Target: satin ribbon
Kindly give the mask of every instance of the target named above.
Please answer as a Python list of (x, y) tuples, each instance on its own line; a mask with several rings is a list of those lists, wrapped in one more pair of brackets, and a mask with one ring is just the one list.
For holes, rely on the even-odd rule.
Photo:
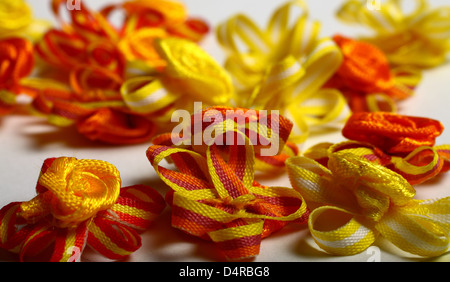
[[(25, 202), (13, 202), (0, 209), (0, 247), (20, 255), (20, 259), (24, 260), (36, 257), (40, 260), (58, 261), (60, 262), (79, 261), (86, 244), (110, 259), (122, 259), (134, 252), (141, 246), (140, 232), (148, 228), (165, 207), (164, 199), (153, 189), (144, 185), (138, 185), (121, 188), (121, 179), (118, 171), (112, 164), (98, 160), (80, 160), (73, 158), (62, 157), (46, 159), (43, 165), (36, 188), (37, 195), (32, 200)], [(46, 250), (50, 254), (48, 259), (44, 256)]]
[(303, 156), (313, 159), (326, 166), (328, 162), (329, 156), (341, 152), (350, 153), (362, 157), (372, 162), (386, 167), (401, 175), (412, 185), (422, 183), (441, 173), (447, 172), (450, 168), (450, 145), (444, 145), (434, 146), (436, 137), (440, 135), (443, 129), (441, 123), (432, 119), (385, 113), (357, 113), (349, 119), (343, 130), (343, 135), (351, 140), (335, 144), (329, 143), (320, 143), (306, 150)]
[(255, 152), (255, 170), (271, 173), (285, 169), (285, 162), (287, 158), (298, 155), (299, 151), (296, 145), (288, 140), (288, 138), (293, 126), (291, 121), (276, 113), (239, 108), (235, 108), (222, 106), (217, 106), (203, 109), (191, 115), (188, 120), (184, 120), (173, 129), (181, 128), (180, 132), (163, 133), (156, 136), (151, 140), (153, 145), (167, 146), (191, 150), (206, 156), (207, 147), (217, 140), (224, 146), (229, 142), (236, 144), (237, 142), (232, 135), (237, 131), (243, 134), (250, 140)]
[[(302, 143), (311, 131), (324, 126), (331, 127), (344, 121), (348, 113), (345, 99), (338, 90), (320, 89), (323, 85), (334, 73), (339, 67), (342, 61), (342, 55), (337, 45), (329, 38), (319, 38), (320, 23), (309, 20), (306, 4), (301, 0), (287, 2), (274, 11), (265, 30), (261, 29), (247, 16), (240, 14), (234, 16), (218, 26), (217, 31), (217, 37), (219, 42), (227, 52), (225, 67), (232, 75), (237, 94), (235, 98), (236, 104), (241, 107), (259, 109), (277, 109), (282, 114), (294, 121), (294, 129), (291, 138), (294, 143)], [(300, 8), (300, 15), (294, 20), (294, 24), (290, 25), (290, 15), (295, 8)]]
[[(200, 145), (204, 149), (203, 153), (178, 147), (155, 145), (150, 146), (147, 150), (147, 156), (158, 175), (171, 189), (166, 198), (172, 207), (172, 226), (194, 236), (214, 242), (228, 260), (238, 260), (259, 255), (261, 240), (291, 222), (303, 223), (308, 215), (308, 210), (300, 194), (290, 188), (280, 187), (265, 187), (255, 181), (255, 153), (262, 148), (250, 140), (238, 122), (232, 126), (226, 121), (211, 120), (209, 125), (215, 128), (232, 128), (215, 136), (212, 144), (204, 146)], [(224, 135), (231, 136), (235, 141), (234, 145), (220, 144)], [(171, 160), (176, 168), (176, 171), (162, 166), (162, 162), (167, 159)]]
[(401, 66), (434, 67), (445, 62), (446, 56), (450, 50), (450, 21), (448, 15), (450, 11), (450, 6), (446, 6), (431, 8), (426, 0), (421, 0), (413, 1), (413, 10), (408, 13), (403, 10), (402, 6), (403, 2), (398, 0), (393, 0), (383, 1), (378, 9), (369, 9), (367, 5), (368, 2), (363, 0), (347, 0), (341, 7), (337, 13), (338, 18), (347, 23), (366, 27), (374, 31), (374, 35), (370, 37), (363, 37), (362, 39), (375, 45), (383, 51), (393, 65)]
[(23, 38), (13, 37), (11, 38), (0, 39), (0, 114), (6, 114), (12, 111), (15, 107), (17, 103), (15, 98), (19, 95), (27, 92), (26, 87), (22, 84), (21, 79), (30, 75), (33, 69), (34, 65), (33, 46), (31, 42)]
[(421, 72), (418, 68), (401, 66), (392, 69), (384, 53), (374, 45), (363, 41), (355, 40), (339, 35), (335, 35), (333, 39), (341, 50), (344, 58), (342, 64), (336, 72), (325, 85), (326, 88), (332, 88), (337, 89), (343, 93), (347, 100), (350, 108), (354, 112), (359, 112), (363, 111), (376, 112), (380, 111), (389, 112), (397, 112), (397, 102), (410, 97), (414, 94), (414, 89), (419, 83), (421, 79)]
[(448, 251), (450, 240), (450, 197), (431, 200), (414, 200), (415, 190), (402, 176), (380, 165), (371, 162), (357, 155), (345, 152), (337, 152), (329, 156), (327, 168), (315, 161), (305, 157), (292, 157), (286, 161), (290, 180), (293, 187), (303, 195), (309, 206), (318, 206), (311, 212), (308, 222), (310, 232), (318, 246), (329, 253), (339, 255), (351, 255), (359, 253), (367, 249), (380, 235), (404, 251), (421, 256), (428, 257), (438, 256)]
[(28, 4), (23, 0), (13, 0), (9, 1), (2, 1), (0, 4), (0, 38), (20, 37), (34, 42), (40, 38), (45, 31), (51, 27), (51, 23), (50, 22), (38, 19), (34, 19), (33, 12)]

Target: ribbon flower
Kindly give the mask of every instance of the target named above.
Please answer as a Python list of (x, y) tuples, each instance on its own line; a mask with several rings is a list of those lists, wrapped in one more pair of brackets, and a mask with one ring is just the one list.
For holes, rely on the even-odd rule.
[[(228, 260), (237, 260), (255, 256), (259, 254), (261, 239), (280, 229), (289, 222), (303, 223), (308, 215), (308, 210), (300, 194), (291, 188), (262, 186), (254, 180), (255, 148), (252, 144), (256, 144), (240, 128), (238, 122), (228, 119), (219, 121), (218, 116), (214, 114), (216, 118), (203, 132), (213, 129), (218, 129), (217, 134), (212, 136), (211, 143), (206, 143), (205, 154), (186, 149), (168, 146), (156, 145), (150, 146), (147, 151), (147, 156), (158, 175), (171, 189), (166, 197), (172, 206), (172, 226), (194, 236), (213, 241)], [(172, 170), (159, 165), (165, 159), (170, 159), (178, 170)], [(221, 143), (225, 136), (234, 143)]]
[(354, 112), (368, 111), (372, 112), (381, 111), (396, 112), (396, 102), (400, 101), (413, 95), (413, 90), (418, 84), (421, 78), (421, 72), (415, 68), (402, 66), (391, 69), (390, 65), (384, 53), (374, 45), (363, 41), (355, 40), (338, 35), (332, 38), (340, 48), (344, 58), (342, 63), (336, 72), (324, 86), (337, 89), (343, 93), (349, 104), (350, 109)]
[(405, 13), (402, 7), (402, 1), (396, 0), (391, 0), (385, 1), (378, 7), (374, 6), (370, 7), (367, 1), (363, 0), (347, 0), (338, 11), (338, 18), (347, 23), (360, 25), (368, 27), (374, 31), (374, 35), (370, 37), (361, 38), (375, 45), (379, 48), (387, 55), (388, 59), (393, 65), (402, 66), (433, 67), (441, 64), (445, 62), (446, 56), (450, 50), (450, 21), (449, 16), (450, 10), (450, 6), (439, 7), (434, 9), (430, 8), (427, 0), (421, 0), (413, 1), (416, 5), (410, 13)]
[(304, 152), (304, 156), (315, 160), (326, 166), (330, 155), (340, 152), (351, 153), (363, 157), (372, 162), (386, 167), (401, 175), (411, 184), (419, 184), (449, 170), (450, 166), (450, 145), (444, 145), (434, 146), (436, 137), (440, 135), (444, 129), (441, 123), (433, 119), (380, 112), (381, 113), (356, 113), (351, 116), (344, 127), (342, 132), (344, 136), (351, 140), (335, 144), (327, 143), (320, 143), (310, 148)]
[[(34, 88), (36, 97), (32, 103), (34, 111), (48, 116), (50, 122), (58, 126), (75, 125), (78, 131), (89, 139), (115, 144), (143, 143), (153, 137), (158, 128), (160, 120), (178, 97), (173, 95), (151, 95), (146, 101), (154, 101), (150, 107), (143, 110), (136, 97), (127, 92), (143, 86), (141, 76), (160, 75), (167, 62), (155, 49), (154, 45), (157, 40), (183, 37), (186, 41), (200, 40), (209, 29), (202, 21), (188, 18), (183, 4), (163, 0), (153, 1), (128, 1), (124, 3), (105, 7), (99, 12), (90, 10), (81, 2), (79, 9), (69, 10), (70, 21), (64, 21), (59, 13), (60, 7), (66, 1), (52, 0), (53, 13), (61, 21), (61, 28), (49, 30), (36, 45), (36, 51), (45, 64), (40, 65), (38, 78), (28, 80), (26, 85)], [(116, 28), (108, 20), (108, 16), (115, 10), (123, 11), (124, 21), (120, 28)], [(149, 87), (142, 91), (149, 94)]]
[(291, 157), (286, 163), (291, 183), (295, 189), (303, 195), (308, 204), (312, 203), (318, 207), (312, 210), (308, 222), (311, 234), (317, 244), (324, 250), (330, 253), (340, 255), (351, 255), (359, 253), (368, 248), (375, 240), (380, 235), (404, 251), (421, 256), (431, 257), (441, 255), (448, 250), (450, 243), (450, 197), (434, 200), (421, 200), (413, 199), (415, 192), (414, 188), (400, 175), (382, 166), (354, 154), (339, 152), (329, 156), (327, 168), (315, 161), (305, 157)]
[(101, 254), (111, 259), (122, 259), (137, 250), (141, 245), (141, 239), (138, 232), (147, 229), (156, 217), (161, 213), (165, 206), (164, 199), (152, 188), (142, 185), (129, 186), (121, 189), (121, 181), (119, 173), (115, 167), (107, 162), (96, 160), (80, 160), (73, 158), (62, 157), (46, 159), (43, 165), (36, 188), (37, 196), (27, 202), (12, 202), (0, 210), (0, 247), (19, 254), (21, 260), (50, 252), (49, 261), (78, 261), (86, 245), (90, 246)]
[[(310, 131), (327, 126), (338, 124), (346, 119), (348, 113), (345, 100), (341, 93), (335, 89), (321, 89), (324, 84), (335, 72), (339, 67), (342, 61), (342, 55), (337, 45), (329, 38), (319, 38), (320, 23), (308, 20), (307, 6), (302, 0), (288, 2), (280, 7), (273, 13), (265, 30), (260, 29), (253, 21), (244, 15), (238, 14), (217, 27), (217, 36), (219, 42), (227, 52), (225, 67), (232, 76), (236, 91), (235, 104), (240, 107), (258, 109), (277, 109), (283, 115), (294, 121), (294, 128), (290, 137), (293, 142), (298, 143), (304, 142)], [(301, 11), (299, 16), (294, 20), (294, 24), (290, 25), (290, 15), (295, 7), (299, 7)]]

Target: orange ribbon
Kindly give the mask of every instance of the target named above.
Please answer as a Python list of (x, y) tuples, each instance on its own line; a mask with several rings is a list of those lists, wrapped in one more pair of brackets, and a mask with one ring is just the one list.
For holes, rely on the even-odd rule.
[(33, 47), (32, 43), (25, 39), (11, 37), (13, 38), (0, 39), (0, 114), (5, 114), (10, 112), (14, 107), (16, 103), (16, 96), (25, 92), (26, 88), (21, 83), (21, 79), (28, 76), (32, 72), (34, 65)]
[[(36, 257), (40, 260), (58, 261), (62, 262), (79, 261), (84, 248), (88, 245), (103, 255), (111, 259), (122, 259), (137, 250), (141, 245), (140, 232), (148, 228), (157, 216), (161, 213), (165, 206), (164, 200), (159, 193), (146, 185), (138, 185), (121, 188), (121, 181), (119, 173), (115, 167), (107, 162), (96, 160), (78, 160), (74, 158), (48, 158), (43, 164), (36, 188), (37, 196), (26, 202), (12, 202), (0, 210), (0, 247), (20, 255), (20, 260)], [(45, 253), (50, 253), (50, 257), (45, 257)]]
[(350, 107), (353, 112), (367, 111), (386, 111), (395, 112), (396, 108), (395, 103), (413, 95), (413, 90), (420, 80), (420, 72), (412, 68), (403, 67), (391, 68), (385, 54), (379, 49), (369, 43), (355, 40), (338, 35), (332, 38), (340, 48), (344, 56), (344, 60), (334, 76), (328, 81), (325, 87), (336, 88), (342, 91), (346, 97)]
[[(51, 123), (60, 126), (76, 125), (77, 131), (92, 140), (116, 144), (128, 144), (145, 142), (155, 135), (157, 128), (158, 116), (165, 112), (165, 107), (156, 112), (146, 113), (137, 112), (128, 106), (121, 93), (122, 87), (128, 79), (136, 77), (135, 70), (143, 70), (156, 76), (161, 75), (160, 71), (166, 64), (165, 60), (154, 50), (153, 43), (157, 39), (171, 36), (182, 37), (199, 41), (210, 28), (201, 20), (189, 18), (183, 5), (175, 2), (163, 0), (149, 2), (145, 1), (131, 1), (121, 4), (106, 6), (98, 12), (90, 10), (82, 2), (79, 9), (69, 10), (69, 21), (64, 21), (60, 13), (60, 7), (66, 1), (52, 0), (52, 9), (61, 25), (60, 29), (50, 29), (36, 45), (36, 52), (47, 65), (40, 65), (38, 78), (27, 80), (27, 84), (34, 92), (33, 109), (37, 112), (46, 115)], [(116, 29), (108, 20), (109, 15), (116, 9), (124, 13), (124, 23)]]
[(399, 114), (381, 113), (354, 113), (347, 122), (343, 130), (343, 135), (351, 140), (335, 144), (329, 143), (320, 143), (303, 152), (305, 156), (316, 161), (325, 166), (327, 165), (330, 156), (340, 152), (358, 155), (372, 162), (386, 167), (401, 175), (411, 184), (420, 184), (432, 178), (441, 173), (447, 172), (450, 168), (450, 145), (443, 145), (435, 146), (435, 139), (443, 132), (443, 125), (438, 121), (426, 118), (400, 115)]

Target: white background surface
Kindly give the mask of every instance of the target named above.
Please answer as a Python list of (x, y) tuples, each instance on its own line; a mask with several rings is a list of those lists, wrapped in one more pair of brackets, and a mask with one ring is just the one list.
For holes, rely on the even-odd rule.
[[(41, 166), (45, 159), (51, 157), (69, 156), (79, 158), (106, 160), (115, 165), (121, 173), (123, 186), (138, 184), (147, 184), (164, 194), (168, 190), (156, 175), (145, 155), (148, 144), (128, 146), (112, 146), (93, 143), (87, 140), (72, 129), (54, 128), (41, 118), (19, 115), (12, 115), (0, 118), (0, 207), (14, 201), (26, 201), (35, 196), (35, 187)], [(348, 257), (331, 256), (318, 249), (305, 226), (288, 225), (285, 229), (262, 241), (260, 255), (251, 261), (370, 261), (377, 257), (381, 261), (416, 261), (421, 259), (397, 250), (383, 240), (378, 240), (375, 246), (360, 254)], [(168, 207), (149, 230), (142, 234), (143, 246), (126, 261), (219, 261), (223, 260), (213, 244), (185, 234), (170, 227), (170, 209)], [(425, 72), (423, 80), (417, 89), (415, 96), (400, 104), (400, 113), (437, 119), (441, 121), (447, 129), (437, 140), (437, 145), (450, 144), (450, 63)], [(237, 1), (211, 0), (186, 0), (185, 3), (191, 16), (200, 16), (209, 22), (212, 27), (239, 12), (246, 14), (261, 26), (265, 26), (271, 14), (284, 1), (266, 0), (241, 0)], [(331, 36), (337, 33), (353, 37), (363, 30), (341, 24), (333, 14), (342, 1), (338, 0), (309, 0), (310, 18), (322, 21), (322, 36)], [(443, 175), (425, 184), (415, 187), (417, 191), (417, 198), (424, 199), (450, 196), (450, 175)], [(34, 9), (35, 17), (53, 20), (48, 0), (28, 0)], [(223, 61), (223, 54), (212, 33), (202, 44), (219, 62)], [(339, 131), (328, 135), (308, 138), (303, 149), (322, 141), (338, 142), (344, 140)], [(280, 178), (263, 177), (261, 184), (291, 187), (285, 174)], [(100, 256), (86, 248), (81, 261), (108, 261), (104, 257)], [(93, 9), (119, 1), (85, 0), (86, 4)], [(14, 261), (17, 257), (0, 249), (0, 261)], [(435, 0), (430, 2), (432, 6), (449, 5), (449, 0)], [(450, 261), (449, 253), (433, 260), (442, 261)]]

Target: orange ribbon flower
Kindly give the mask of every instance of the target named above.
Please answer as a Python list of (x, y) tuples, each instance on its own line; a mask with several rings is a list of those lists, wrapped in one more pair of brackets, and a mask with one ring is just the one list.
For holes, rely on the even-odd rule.
[(25, 91), (24, 87), (21, 83), (21, 79), (27, 76), (32, 72), (34, 65), (33, 47), (32, 43), (25, 39), (21, 38), (8, 38), (0, 40), (0, 114), (4, 114), (10, 112), (13, 108), (16, 102), (16, 96)]
[(414, 69), (405, 67), (399, 67), (392, 70), (384, 53), (376, 47), (366, 42), (355, 40), (338, 35), (332, 38), (340, 48), (343, 54), (344, 59), (340, 67), (336, 73), (327, 83), (324, 87), (336, 88), (342, 91), (346, 97), (350, 107), (353, 112), (366, 111), (396, 111), (395, 102), (409, 97), (413, 94), (413, 90), (420, 80), (420, 72)]
[[(148, 186), (138, 185), (127, 187), (120, 189), (121, 181), (119, 173), (115, 167), (107, 162), (95, 160), (78, 160), (74, 158), (61, 157), (47, 159), (43, 164), (36, 189), (37, 196), (27, 202), (14, 202), (0, 209), (0, 247), (19, 254), (21, 261), (36, 256), (41, 260), (57, 261), (64, 262), (80, 260), (80, 256), (87, 244), (101, 254), (111, 259), (122, 259), (137, 250), (141, 245), (141, 239), (138, 232), (147, 229), (156, 217), (161, 213), (165, 206), (164, 199), (154, 190)], [(50, 250), (50, 258), (42, 257), (46, 250)]]
[(361, 156), (372, 162), (386, 167), (401, 175), (411, 184), (419, 184), (449, 170), (450, 166), (450, 145), (443, 145), (435, 146), (435, 139), (443, 132), (443, 127), (440, 122), (433, 119), (378, 112), (380, 113), (354, 113), (347, 122), (343, 130), (343, 135), (352, 141), (346, 141), (335, 144), (327, 143), (320, 143), (303, 152), (306, 157), (313, 159), (326, 166), (330, 156), (340, 152), (346, 152)]

